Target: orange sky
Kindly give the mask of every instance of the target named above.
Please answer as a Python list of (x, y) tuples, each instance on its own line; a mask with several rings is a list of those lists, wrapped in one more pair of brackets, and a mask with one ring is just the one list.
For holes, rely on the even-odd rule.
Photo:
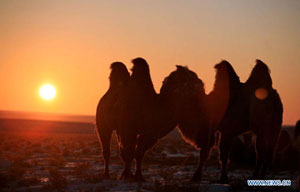
[[(0, 5), (0, 110), (13, 110), (94, 115), (99, 98), (104, 94), (108, 87), (109, 65), (115, 61), (122, 61), (131, 69), (131, 59), (141, 55), (149, 62), (152, 78), (158, 92), (163, 78), (175, 69), (174, 65), (178, 64), (185, 65), (194, 70), (205, 83), (207, 92), (211, 91), (215, 74), (213, 66), (222, 59), (226, 59), (232, 64), (242, 81), (246, 81), (257, 57), (269, 65), (275, 88), (279, 91), (284, 105), (284, 124), (294, 124), (300, 117), (300, 34), (300, 1), (296, 0), (262, 0), (243, 1), (237, 0), (225, 1), (221, 0), (199, 1), (113, 1), (39, 0), (18, 1), (14, 0), (1, 0)], [(45, 83), (52, 83), (57, 89), (56, 99), (46, 102), (39, 97), (39, 87)]]

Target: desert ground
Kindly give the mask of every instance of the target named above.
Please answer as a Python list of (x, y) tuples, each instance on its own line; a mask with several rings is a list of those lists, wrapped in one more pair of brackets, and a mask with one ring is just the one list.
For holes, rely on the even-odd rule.
[(122, 163), (119, 157), (119, 152), (117, 142), (115, 136), (113, 136), (111, 147), (112, 151), (111, 156), (111, 179), (105, 179), (102, 174), (104, 168), (101, 153), (101, 146), (95, 133), (93, 124), (59, 123), (42, 121), (36, 122), (11, 120), (5, 123), (0, 123), (0, 191), (246, 191), (297, 191), (296, 187), (297, 169), (293, 165), (285, 166), (273, 165), (272, 169), (269, 173), (267, 179), (292, 179), (292, 187), (248, 187), (246, 181), (251, 175), (254, 165), (231, 163), (229, 169), (229, 177), (230, 181), (229, 185), (218, 184), (218, 180), (220, 173), (218, 158), (218, 151), (214, 150), (206, 167), (201, 184), (188, 182), (197, 166), (198, 156), (198, 151), (192, 146), (184, 141), (176, 130), (160, 140), (156, 146), (148, 152), (144, 160), (143, 171), (146, 182), (140, 183), (118, 180), (122, 170)]

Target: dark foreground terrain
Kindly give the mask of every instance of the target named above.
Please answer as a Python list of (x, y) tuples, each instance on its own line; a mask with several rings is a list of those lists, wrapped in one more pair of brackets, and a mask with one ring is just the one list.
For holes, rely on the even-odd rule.
[(119, 157), (119, 153), (115, 136), (112, 141), (111, 168), (111, 179), (105, 179), (102, 177), (103, 165), (101, 154), (101, 147), (99, 143), (92, 124), (78, 123), (48, 122), (39, 121), (37, 122), (25, 120), (0, 120), (0, 191), (170, 191), (282, 191), (296, 191), (296, 184), (297, 170), (289, 165), (288, 168), (284, 166), (278, 167), (274, 166), (267, 179), (292, 179), (292, 187), (247, 187), (247, 180), (251, 175), (253, 169), (253, 165), (240, 165), (232, 163), (229, 171), (230, 185), (217, 184), (220, 173), (217, 157), (219, 152), (214, 151), (208, 164), (201, 184), (191, 183), (189, 181), (196, 167), (198, 159), (198, 152), (190, 145), (184, 142), (176, 131), (171, 133), (160, 141), (145, 157), (143, 169), (146, 182), (142, 183), (128, 182), (118, 180), (122, 170), (122, 164)]

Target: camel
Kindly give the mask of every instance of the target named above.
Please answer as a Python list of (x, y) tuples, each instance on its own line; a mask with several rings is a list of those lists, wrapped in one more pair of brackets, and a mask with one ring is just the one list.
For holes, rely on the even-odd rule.
[[(148, 127), (152, 122), (155, 111), (154, 107), (158, 96), (153, 86), (152, 80), (151, 80), (149, 67), (145, 59), (139, 57), (132, 60), (133, 66), (131, 75), (127, 85), (127, 90), (126, 94), (121, 101), (120, 105), (121, 109), (120, 130), (120, 142), (119, 144), (121, 153), (121, 157), (124, 163), (124, 170), (121, 176), (121, 179), (133, 179), (133, 175), (130, 169), (132, 162), (135, 157), (135, 151), (139, 136), (143, 134), (150, 127)], [(135, 176), (135, 179), (139, 180), (143, 180), (142, 176), (137, 168)], [(141, 166), (137, 166), (138, 168)]]
[(117, 130), (117, 136), (119, 132), (119, 127), (118, 123), (120, 120), (120, 111), (119, 104), (121, 99), (126, 93), (126, 89), (128, 81), (130, 77), (129, 73), (126, 67), (123, 63), (119, 62), (115, 62), (110, 65), (111, 70), (110, 77), (109, 76), (110, 84), (109, 89), (102, 98), (101, 98), (97, 107), (96, 116), (96, 127), (97, 127), (96, 131), (100, 142), (102, 146), (102, 152), (105, 166), (104, 173), (105, 177), (109, 177), (109, 170), (110, 148), (110, 143), (111, 137), (113, 130)]
[[(128, 94), (125, 98), (123, 104), (120, 132), (120, 137), (121, 155), (125, 165), (121, 178), (125, 179), (134, 177), (130, 171), (131, 162), (135, 159), (136, 166), (134, 178), (138, 181), (143, 181), (141, 165), (145, 153), (155, 145), (158, 140), (166, 135), (177, 126), (185, 139), (197, 148), (201, 149), (199, 154), (201, 158), (198, 163), (198, 167), (192, 178), (193, 181), (201, 181), (203, 167), (209, 156), (211, 148), (215, 144), (213, 132), (212, 128), (217, 126), (216, 122), (220, 122), (228, 104), (229, 95), (228, 86), (228, 77), (227, 68), (216, 66), (217, 72), (214, 90), (208, 95), (205, 94), (203, 81), (198, 78), (197, 74), (186, 67), (180, 66), (165, 79), (158, 95), (154, 91), (149, 73), (148, 66), (144, 60), (139, 59), (140, 62), (144, 63), (144, 67), (139, 70), (134, 70), (137, 66), (137, 61), (133, 62), (134, 64), (133, 71), (130, 82), (128, 84)], [(218, 102), (211, 107), (211, 101), (219, 98)], [(140, 79), (136, 80), (134, 78), (144, 78), (144, 80)], [(134, 74), (140, 71), (140, 75)], [(220, 97), (226, 94), (223, 98)]]
[[(216, 143), (214, 133), (217, 129), (222, 135), (220, 142), (220, 159), (222, 166), (221, 181), (228, 182), (227, 169), (228, 154), (234, 137), (244, 132), (253, 131), (257, 137), (257, 164), (254, 177), (264, 177), (267, 168), (272, 160), (282, 123), (282, 104), (278, 93), (273, 89), (268, 67), (262, 62), (258, 60), (247, 82), (242, 84), (229, 62), (223, 61), (214, 67), (217, 71), (215, 84), (212, 92), (206, 96), (204, 89), (204, 85), (194, 72), (183, 66), (177, 66), (177, 70), (171, 73), (164, 81), (159, 94), (156, 93), (153, 87), (147, 62), (141, 58), (135, 58), (133, 62), (132, 74), (130, 78), (127, 70), (122, 88), (114, 102), (105, 102), (114, 113), (108, 113), (108, 117), (97, 115), (98, 132), (116, 129), (119, 141), (121, 156), (125, 166), (121, 178), (133, 178), (130, 168), (133, 159), (135, 159), (136, 167), (134, 178), (139, 181), (143, 181), (141, 165), (145, 153), (154, 146), (156, 142), (167, 134), (177, 126), (185, 139), (200, 150), (200, 158), (197, 169), (192, 177), (192, 181), (201, 181), (203, 167), (209, 156), (212, 146)], [(99, 134), (103, 149), (103, 154), (105, 161), (105, 175), (108, 175), (109, 147), (104, 147), (104, 143), (109, 143), (111, 131), (105, 131), (109, 134)], [(105, 129), (101, 128), (101, 122), (112, 122), (110, 127), (117, 127)], [(101, 113), (104, 104), (100, 101), (97, 114)]]
[(240, 82), (238, 77), (231, 66), (231, 76), (236, 77), (229, 79), (231, 89), (230, 90), (230, 97), (228, 106), (224, 117), (217, 128), (221, 132), (220, 151), (221, 173), (221, 182), (228, 183), (227, 169), (228, 159), (228, 155), (232, 144), (233, 138), (247, 131), (252, 131), (256, 136), (256, 154), (257, 158), (256, 167), (252, 178), (264, 178), (267, 169), (270, 165), (272, 161), (281, 129), (282, 124), (283, 106), (279, 95), (276, 90), (272, 88), (272, 80), (270, 75), (270, 71), (267, 65), (261, 61), (257, 60), (248, 80), (244, 83)]

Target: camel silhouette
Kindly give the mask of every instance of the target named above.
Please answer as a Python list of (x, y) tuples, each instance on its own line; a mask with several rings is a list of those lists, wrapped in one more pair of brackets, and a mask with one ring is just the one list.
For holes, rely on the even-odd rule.
[(110, 144), (112, 132), (114, 130), (116, 130), (118, 136), (119, 134), (120, 110), (120, 103), (122, 98), (126, 93), (126, 89), (128, 81), (130, 77), (129, 73), (126, 67), (123, 63), (119, 62), (115, 62), (110, 65), (111, 73), (109, 78), (110, 82), (110, 85), (108, 90), (102, 98), (101, 98), (97, 107), (96, 116), (97, 135), (102, 146), (102, 152), (105, 164), (104, 175), (109, 178), (109, 170), (110, 148)]
[[(147, 129), (154, 128), (148, 126), (152, 124), (153, 116), (155, 112), (155, 104), (158, 96), (154, 89), (152, 81), (150, 75), (149, 67), (145, 59), (139, 57), (132, 60), (133, 66), (131, 75), (127, 85), (127, 91), (120, 104), (121, 106), (120, 133), (120, 145), (121, 157), (124, 163), (124, 170), (121, 176), (121, 179), (129, 179), (133, 178), (130, 168), (135, 155), (136, 146), (139, 138)], [(143, 180), (140, 168), (139, 163), (141, 163), (137, 157), (136, 160), (136, 167), (135, 180)]]
[[(140, 181), (144, 180), (142, 174), (141, 166), (143, 158), (146, 152), (155, 145), (158, 140), (166, 135), (177, 126), (186, 141), (192, 144), (197, 148), (201, 149), (198, 166), (192, 178), (193, 181), (200, 181), (202, 177), (202, 169), (209, 156), (211, 148), (215, 143), (213, 132), (213, 126), (217, 126), (215, 121), (220, 121), (226, 110), (228, 103), (229, 93), (226, 87), (230, 85), (221, 80), (228, 78), (226, 73), (223, 72), (223, 68), (216, 67), (217, 71), (215, 86), (213, 91), (209, 95), (205, 95), (204, 84), (198, 77), (196, 73), (183, 66), (177, 66), (176, 70), (166, 77), (158, 95), (153, 91), (148, 70), (140, 70), (141, 74), (144, 71), (144, 75), (139, 75), (145, 79), (143, 84), (132, 78), (132, 85), (128, 84), (129, 86), (133, 86), (128, 93), (124, 103), (125, 107), (123, 110), (122, 125), (120, 130), (121, 144), (121, 151), (125, 166), (122, 176), (125, 179), (133, 176), (130, 170), (131, 163), (134, 157), (136, 162), (135, 179)], [(213, 110), (210, 108), (213, 100), (217, 100), (222, 95), (224, 90), (228, 96), (218, 100), (217, 104), (213, 103)], [(134, 65), (132, 77), (134, 76)], [(141, 86), (138, 89), (137, 85)]]
[[(256, 144), (257, 164), (253, 177), (258, 178), (263, 178), (272, 160), (281, 128), (283, 108), (278, 92), (272, 87), (272, 81), (268, 67), (259, 59), (246, 83), (241, 83), (231, 64), (225, 60), (215, 65), (216, 77), (213, 90), (207, 95), (202, 80), (198, 78), (197, 74), (186, 67), (178, 65), (176, 70), (164, 79), (159, 95), (155, 92), (151, 78), (148, 63), (142, 58), (135, 58), (133, 62), (132, 73), (130, 77), (124, 64), (112, 69), (110, 81), (110, 88), (100, 101), (97, 110), (97, 128), (99, 137), (102, 144), (105, 166), (104, 175), (109, 176), (109, 156), (110, 152), (109, 145), (112, 131), (116, 129), (122, 158), (125, 165), (120, 179), (134, 179), (138, 181), (144, 181), (142, 174), (142, 161), (146, 152), (154, 146), (156, 142), (177, 127), (185, 140), (200, 150), (198, 166), (191, 180), (201, 182), (203, 168), (210, 155), (210, 151), (214, 145), (220, 145), (221, 182), (228, 182), (227, 172), (228, 156), (234, 138), (244, 132), (251, 131), (257, 136)], [(131, 174), (131, 164), (135, 158), (135, 174)], [(112, 78), (114, 73), (117, 78)]]
[(232, 144), (233, 138), (242, 133), (248, 131), (252, 131), (256, 136), (256, 151), (257, 161), (255, 170), (253, 176), (255, 178), (264, 178), (267, 169), (270, 165), (273, 159), (274, 154), (277, 142), (281, 131), (283, 108), (280, 97), (276, 90), (272, 86), (272, 81), (268, 66), (258, 59), (248, 79), (245, 84), (240, 82), (238, 77), (232, 67), (229, 68), (230, 74), (229, 73), (230, 95), (229, 103), (227, 110), (223, 119), (217, 129), (221, 132), (220, 151), (220, 157), (222, 169), (220, 181), (226, 183), (228, 182), (227, 172), (228, 156)]

